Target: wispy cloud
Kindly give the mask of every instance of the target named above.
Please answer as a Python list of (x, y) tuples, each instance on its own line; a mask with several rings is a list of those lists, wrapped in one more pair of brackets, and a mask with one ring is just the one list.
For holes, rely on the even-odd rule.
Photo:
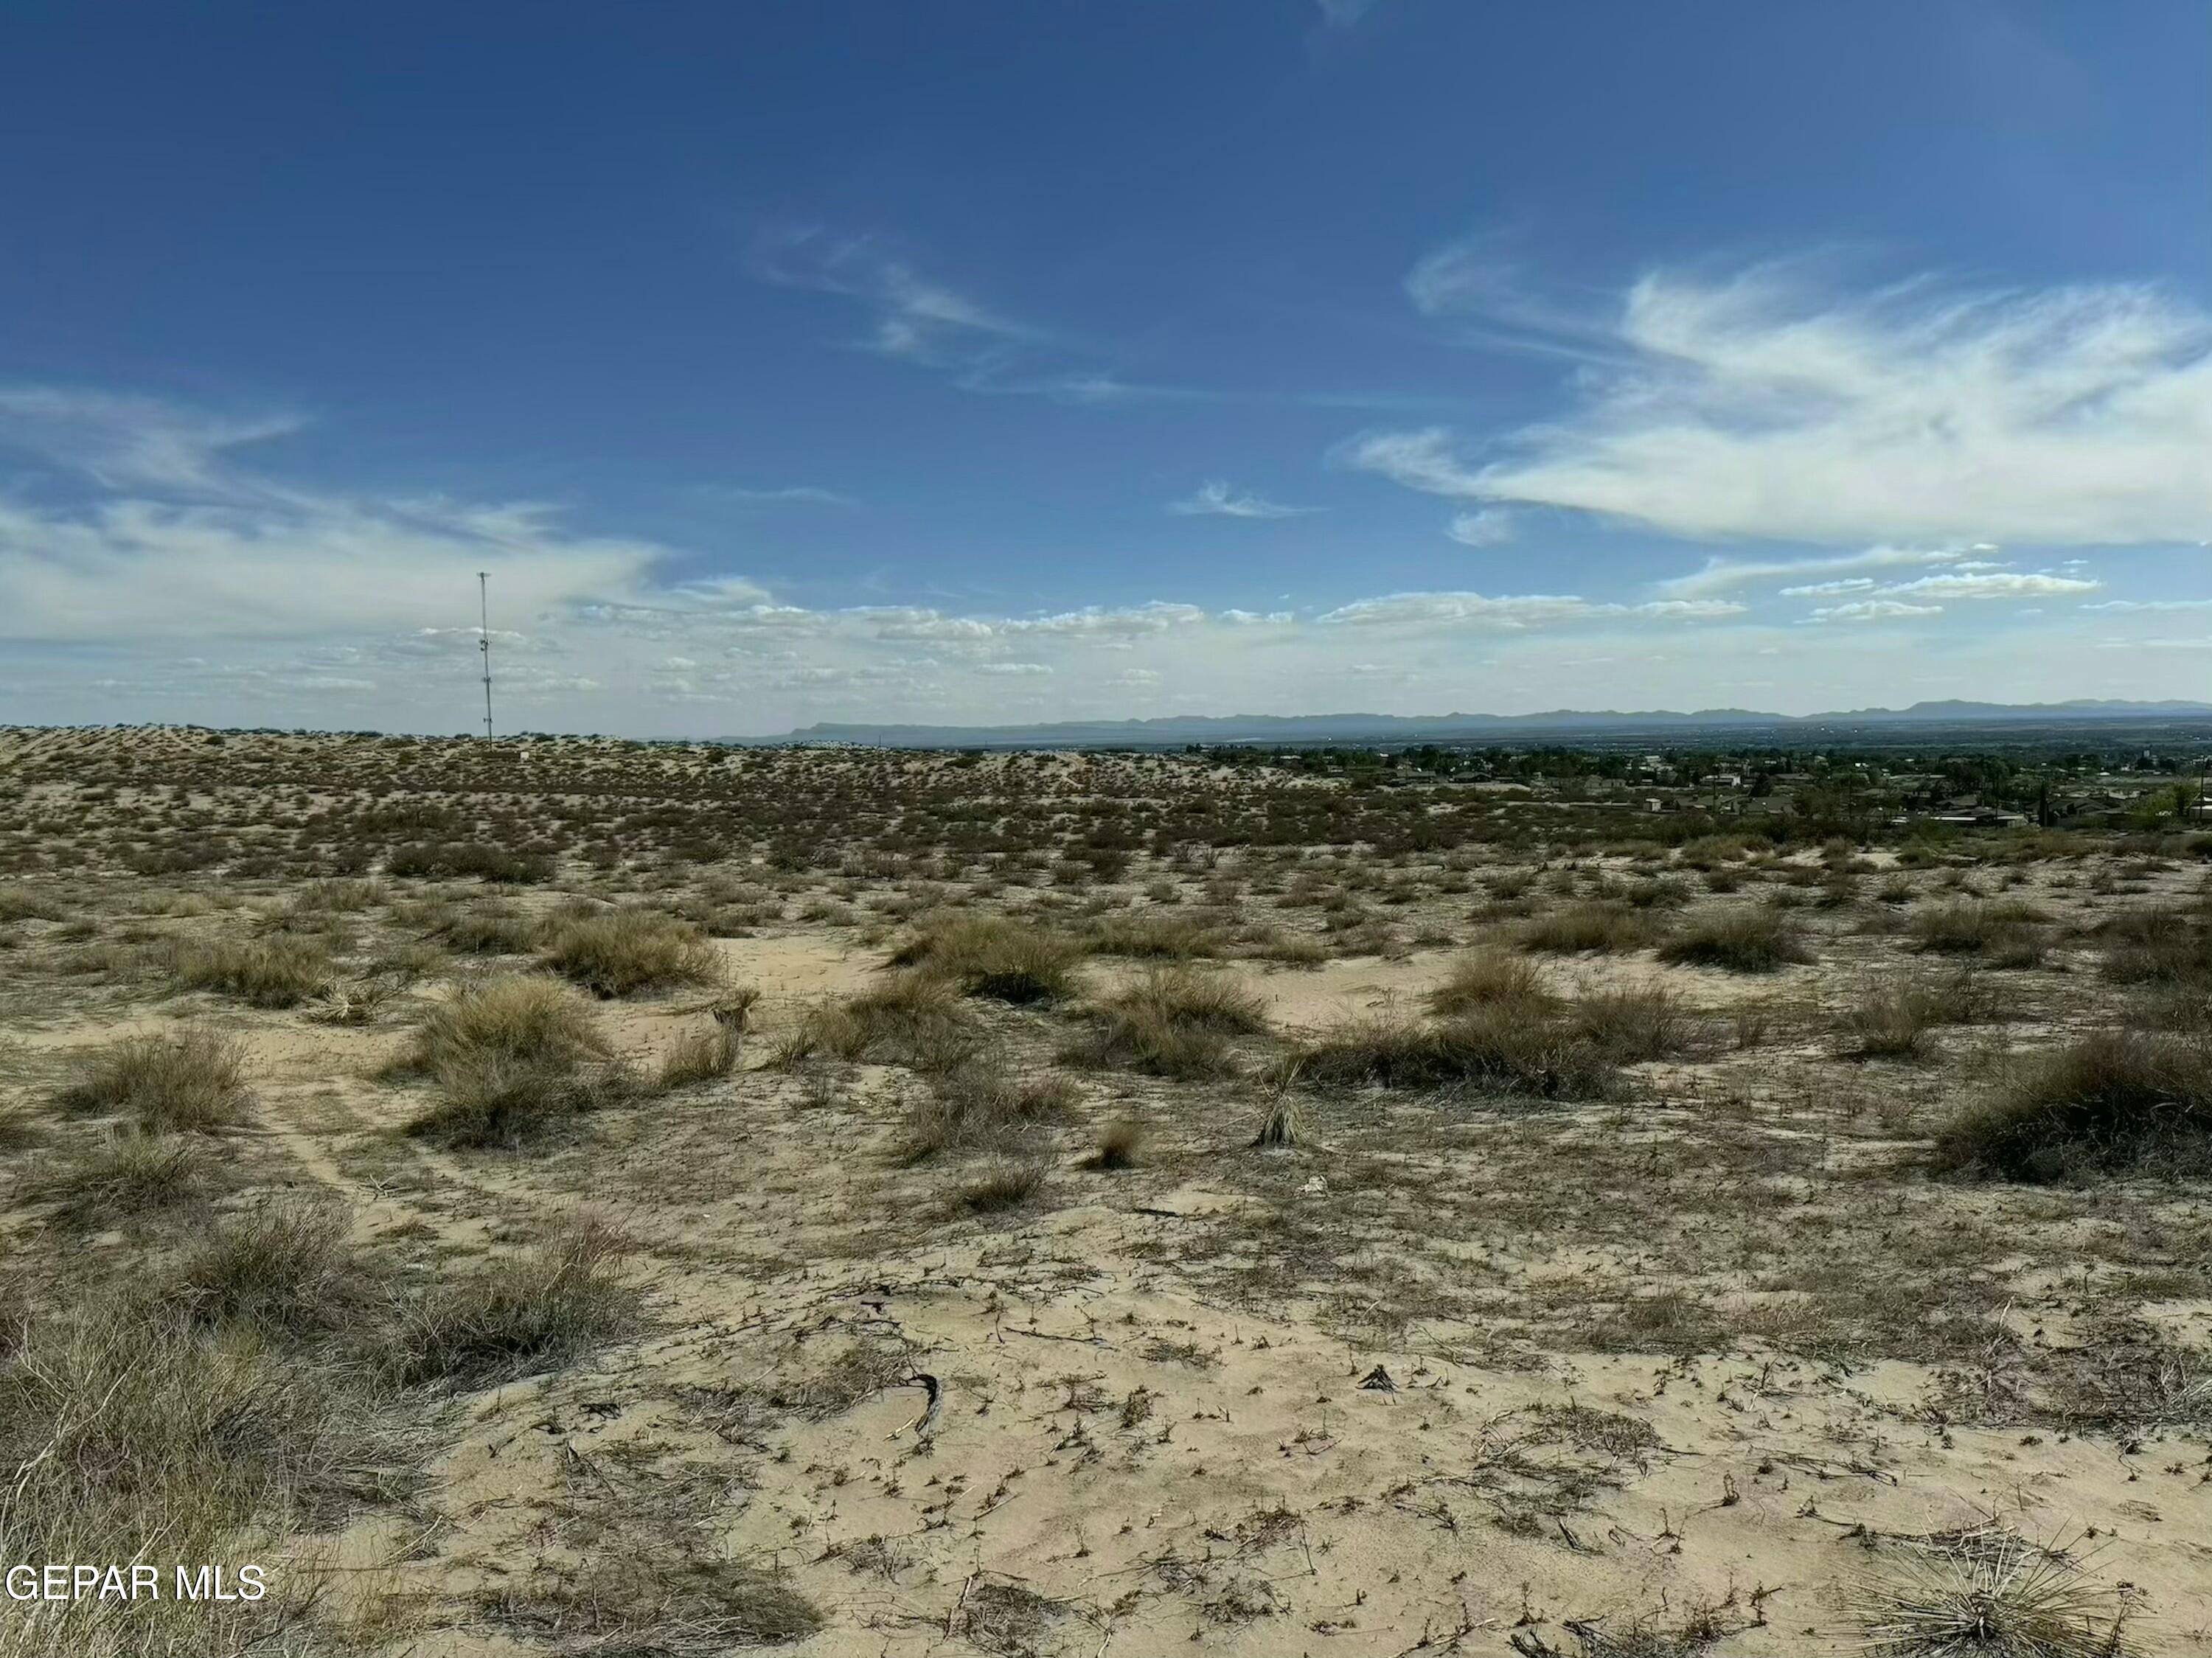
[(2038, 573), (1986, 570), (1935, 575), (1891, 585), (1880, 590), (1882, 595), (1935, 600), (1997, 599), (2070, 596), (2100, 590), (2103, 583), (2094, 579)]
[(762, 234), (752, 242), (748, 267), (757, 281), (836, 295), (861, 308), (866, 318), (866, 331), (850, 343), (860, 349), (942, 373), (963, 389), (980, 393), (1038, 397), (1074, 406), (1109, 406), (1207, 398), (1201, 390), (1128, 380), (1109, 361), (1115, 354), (1061, 331), (1024, 320), (922, 273), (913, 261), (879, 236), (835, 234), (820, 227), (802, 227)]
[(1492, 508), (1454, 516), (1448, 527), (1447, 533), (1450, 539), (1468, 546), (1481, 548), (1503, 544), (1513, 539), (1516, 531), (1513, 515), (1506, 511)]
[(1735, 560), (1715, 556), (1698, 570), (1661, 582), (1661, 590), (1681, 597), (1736, 590), (1771, 580), (1792, 580), (1811, 575), (1865, 570), (1956, 564), (1997, 550), (1985, 543), (1970, 547), (1939, 549), (1915, 549), (1880, 545), (1850, 554), (1793, 560)]
[(231, 418), (143, 396), (35, 385), (0, 385), (0, 446), (21, 449), (82, 474), (110, 489), (150, 488), (204, 495), (235, 494), (241, 482), (222, 465), (228, 452), (295, 432), (306, 423), (303, 417), (288, 413)]
[(751, 487), (720, 484), (702, 485), (700, 493), (716, 500), (744, 506), (768, 507), (791, 505), (815, 505), (851, 509), (861, 505), (854, 496), (819, 486), (797, 485), (774, 487)]
[(1192, 496), (1170, 503), (1168, 511), (1181, 515), (1216, 515), (1243, 519), (1273, 519), (1304, 516), (1323, 509), (1281, 504), (1249, 492), (1237, 493), (1225, 480), (1207, 480)]
[(1869, 623), (1887, 620), (1926, 618), (1942, 614), (1942, 605), (1911, 604), (1892, 599), (1869, 599), (1814, 610), (1808, 619), (1816, 623)]
[[(1594, 337), (1619, 363), (1583, 367), (1569, 411), (1469, 454), (1443, 428), (1369, 434), (1349, 446), (1347, 459), (1409, 487), (1456, 498), (1571, 507), (1682, 535), (1817, 542), (1998, 539), (2039, 545), (2200, 542), (2212, 524), (2212, 318), (2182, 299), (2136, 285), (2085, 285), (2034, 291), (1962, 292), (1928, 278), (1851, 295), (1821, 286), (1793, 264), (1765, 264), (1725, 276), (1655, 270), (1630, 287)], [(1407, 278), (1414, 304), (1432, 316), (1464, 307), (1513, 322), (1511, 288), (1477, 249), (1431, 256)], [(1583, 319), (1543, 313), (1529, 326), (1564, 334)]]
[(1722, 619), (1743, 613), (1747, 606), (1724, 600), (1664, 600), (1637, 604), (1592, 602), (1576, 595), (1488, 595), (1470, 592), (1401, 592), (1359, 601), (1331, 610), (1316, 618), (1321, 625), (1404, 626), (1468, 625), (1508, 630), (1582, 620), (1638, 617), (1664, 621), (1707, 621)]
[[(1132, 708), (1339, 708), (1346, 687), (1388, 687), (1394, 711), (1572, 705), (1591, 701), (1592, 664), (1606, 659), (1605, 700), (1683, 707), (1771, 670), (1759, 653), (1783, 635), (1747, 612), (1759, 583), (1838, 589), (1807, 623), (1912, 622), (1966, 600), (2069, 598), (2097, 583), (2080, 563), (2018, 571), (1972, 546), (1932, 554), (1881, 548), (1824, 560), (1740, 562), (1639, 603), (1606, 593), (1399, 592), (1294, 609), (1287, 595), (1237, 609), (1163, 598), (1011, 614), (920, 604), (805, 605), (742, 571), (699, 574), (700, 550), (580, 529), (550, 504), (353, 491), (293, 483), (249, 467), (246, 434), (289, 423), (215, 418), (124, 397), (102, 404), (100, 441), (82, 441), (82, 404), (16, 397), (0, 495), (0, 641), (36, 671), (10, 675), (9, 694), (28, 719), (205, 719), (238, 723), (453, 729), (476, 717), (475, 570), (491, 572), (500, 707), (544, 729), (772, 731), (819, 719), (1004, 720), (1109, 716)], [(2146, 637), (2141, 662), (2106, 647), (2143, 627), (2120, 605), (2090, 617), (2075, 604), (2007, 621), (2040, 630), (2031, 646), (1998, 629), (1961, 630), (1943, 659), (1963, 695), (2042, 694), (2068, 661), (2071, 684), (2094, 694), (2157, 694), (2182, 641)], [(1832, 705), (1878, 700), (1889, 659), (1805, 632), (1803, 670), (1859, 674), (1850, 692), (1802, 689)]]

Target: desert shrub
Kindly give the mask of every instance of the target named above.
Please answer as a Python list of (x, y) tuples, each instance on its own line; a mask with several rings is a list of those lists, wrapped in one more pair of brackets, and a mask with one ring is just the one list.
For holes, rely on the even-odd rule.
[(1372, 1085), (1395, 1089), (1495, 1090), (1547, 1098), (1602, 1098), (1610, 1090), (1615, 1067), (1594, 1042), (1556, 1011), (1532, 1017), (1525, 1006), (1494, 1002), (1425, 1023), (1385, 1014), (1350, 1019), (1322, 1035), (1302, 1055), (1302, 1073), (1322, 1085)]
[(386, 862), (387, 873), (395, 878), (435, 877), (473, 877), (489, 882), (531, 885), (548, 880), (553, 873), (552, 859), (541, 853), (513, 850), (482, 843), (421, 841), (401, 846), (392, 850)]
[(581, 1218), (561, 1227), (533, 1250), (483, 1264), (465, 1275), (446, 1279), (400, 1306), (391, 1363), (401, 1383), (443, 1382), (459, 1389), (475, 1389), (563, 1366), (594, 1347), (632, 1331), (640, 1319), (637, 1293), (621, 1280), (617, 1269), (629, 1248), (622, 1237), (603, 1224)]
[(727, 1077), (737, 1066), (741, 1053), (742, 1037), (740, 1029), (718, 1022), (709, 1026), (682, 1032), (663, 1058), (658, 1073), (659, 1085), (665, 1090)]
[(1100, 953), (1148, 959), (1185, 960), (1217, 957), (1224, 950), (1220, 933), (1197, 918), (1142, 911), (1115, 911), (1094, 921), (1090, 934), (1091, 947)]
[[(11, 1470), (5, 1503), (0, 1503), (0, 1551), (11, 1561), (128, 1559), (139, 1552), (181, 1562), (226, 1560), (292, 1516), (310, 1526), (327, 1526), (361, 1491), (359, 1412), (316, 1370), (284, 1360), (252, 1337), (201, 1328), (182, 1310), (125, 1291), (74, 1297), (66, 1310), (29, 1321), (18, 1347), (0, 1362), (0, 1462)], [(15, 1606), (0, 1624), (0, 1651), (15, 1656), (67, 1653), (73, 1658), (206, 1658), (258, 1646), (251, 1622), (298, 1603), (281, 1588), (258, 1609), (196, 1605), (173, 1614), (167, 1603), (82, 1603), (59, 1608), (65, 1621), (41, 1629), (41, 1606)]]
[(1789, 918), (1765, 906), (1739, 905), (1693, 919), (1660, 946), (1660, 959), (1672, 963), (1711, 966), (1741, 972), (1767, 972), (1786, 963), (1802, 963), (1813, 959), (1801, 932)]
[(239, 1323), (266, 1334), (301, 1335), (337, 1328), (365, 1306), (369, 1282), (348, 1247), (349, 1218), (332, 1205), (273, 1199), (223, 1224), (186, 1251), (170, 1279), (169, 1293), (196, 1317), (210, 1323)]
[(488, 902), (471, 905), (432, 904), (412, 908), (404, 919), (451, 949), (466, 954), (525, 954), (536, 947), (541, 929), (540, 921), (499, 902)]
[(56, 920), (62, 919), (65, 912), (60, 902), (52, 895), (17, 883), (0, 884), (0, 922), (12, 922), (29, 920)]
[(1084, 952), (1078, 942), (1038, 927), (993, 916), (954, 914), (931, 919), (894, 953), (891, 963), (950, 980), (968, 994), (1019, 1004), (1059, 1000), (1072, 990), (1073, 968)]
[(1139, 1162), (1146, 1136), (1143, 1120), (1131, 1114), (1113, 1118), (1099, 1130), (1089, 1166), (1102, 1170), (1117, 1171), (1135, 1168)]
[(788, 1066), (822, 1053), (843, 1060), (907, 1066), (923, 1072), (945, 1071), (969, 1056), (979, 1040), (974, 1018), (949, 983), (924, 973), (908, 972), (892, 975), (883, 983), (845, 1000), (813, 1008), (777, 1051), (776, 1063)]
[(2143, 1649), (2123, 1633), (2136, 1605), (2125, 1584), (2116, 1586), (2084, 1573), (2080, 1564), (2056, 1548), (2041, 1546), (1996, 1527), (1892, 1558), (1882, 1576), (1865, 1575), (1844, 1593), (1860, 1636), (1851, 1649), (1874, 1658), (2137, 1658)]
[(647, 988), (711, 981), (720, 972), (720, 957), (696, 928), (672, 916), (650, 910), (623, 910), (563, 920), (550, 929), (541, 959), (545, 966), (603, 997), (623, 997)]
[(126, 1113), (145, 1131), (210, 1132), (239, 1123), (246, 1114), (248, 1102), (239, 1044), (212, 1031), (194, 1029), (173, 1036), (155, 1035), (125, 1038), (95, 1050), (81, 1061), (76, 1077), (63, 1089), (58, 1102), (69, 1112)]
[(1911, 934), (1922, 950), (1936, 953), (1979, 955), (1993, 967), (2032, 966), (2041, 959), (2046, 943), (2042, 914), (2027, 904), (2013, 900), (1977, 901), (1961, 899), (1936, 904), (1912, 917)]
[(909, 1113), (906, 1160), (915, 1161), (950, 1151), (1004, 1150), (1024, 1139), (1034, 1127), (1066, 1113), (1080, 1096), (1071, 1080), (1054, 1074), (1023, 1076), (992, 1059), (972, 1055), (937, 1078), (933, 1090)]
[(185, 987), (212, 990), (234, 995), (258, 1008), (289, 1008), (321, 993), (333, 976), (332, 963), (325, 947), (313, 939), (287, 934), (259, 938), (216, 938), (179, 942), (171, 957), (172, 973)]
[(957, 1208), (970, 1213), (983, 1214), (1001, 1212), (1022, 1206), (1033, 1199), (1043, 1185), (1044, 1169), (1036, 1161), (1000, 1160), (965, 1179), (957, 1188), (955, 1199)]
[(1592, 1045), (1606, 1061), (1625, 1065), (1676, 1056), (1684, 1051), (1691, 1040), (1692, 1021), (1676, 993), (1663, 987), (1626, 987), (1591, 992), (1577, 999), (1565, 1012), (1565, 1023), (1577, 1036)]
[(784, 1643), (813, 1634), (823, 1622), (817, 1609), (784, 1578), (754, 1564), (702, 1554), (682, 1542), (652, 1535), (602, 1540), (574, 1568), (543, 1567), (532, 1576), (502, 1588), (495, 1603), (498, 1612), (523, 1626), (561, 1631), (565, 1643), (579, 1651), (614, 1654), (702, 1655)]
[(1248, 953), (1258, 959), (1297, 968), (1318, 968), (1328, 959), (1328, 949), (1322, 940), (1309, 934), (1270, 929), (1255, 941)]
[(1102, 1000), (1091, 1011), (1092, 1033), (1068, 1050), (1071, 1059), (1169, 1077), (1192, 1078), (1214, 1074), (1224, 1066), (1230, 1038), (1263, 1031), (1267, 1025), (1261, 1000), (1229, 973), (1176, 967), (1155, 971)]
[(438, 1102), (409, 1123), (409, 1132), (456, 1147), (515, 1146), (586, 1113), (627, 1098), (633, 1084), (626, 1072), (617, 1065), (588, 1005), (556, 981), (530, 975), (507, 975), (470, 987), (428, 1014), (410, 1048), (392, 1068), (393, 1075), (426, 1074), (436, 1085)]
[(1591, 952), (1618, 953), (1638, 950), (1652, 941), (1654, 926), (1645, 914), (1619, 902), (1598, 901), (1571, 903), (1524, 922), (1517, 938), (1522, 949), (1538, 953), (1571, 954)]
[(292, 893), (287, 908), (294, 914), (301, 914), (360, 913), (385, 902), (386, 896), (380, 885), (373, 880), (343, 878), (328, 878), (309, 881)]
[(2105, 975), (2117, 984), (2153, 983), (2212, 987), (2212, 906), (2201, 900), (2191, 905), (2130, 911), (2112, 918), (2099, 929), (2099, 936), (2106, 944)]
[(1849, 1053), (1857, 1057), (1920, 1057), (1926, 1053), (1928, 1033), (1937, 1027), (1974, 1023), (1990, 1016), (1990, 999), (1970, 978), (1962, 973), (1946, 979), (1915, 974), (1885, 984), (1868, 987), (1838, 1021), (1838, 1030)]
[(208, 1161), (204, 1147), (192, 1140), (132, 1129), (109, 1133), (40, 1172), (33, 1183), (33, 1196), (53, 1202), (61, 1224), (81, 1230), (103, 1228), (203, 1199), (210, 1188)]
[(605, 1056), (610, 1048), (590, 1006), (558, 981), (539, 975), (512, 975), (492, 978), (468, 987), (427, 1014), (399, 1067), (437, 1076), (452, 1066), (489, 1057), (530, 1062), (553, 1061), (574, 1065)]
[(2099, 1170), (2164, 1163), (2195, 1171), (2212, 1164), (2212, 1044), (2204, 1036), (2105, 1030), (2085, 1035), (2055, 1052), (2016, 1064), (1988, 1097), (1960, 1110), (1936, 1136), (1936, 1160), (1947, 1169), (1976, 1169), (2019, 1181), (2051, 1181)]
[(1558, 1000), (1545, 987), (1540, 975), (1532, 963), (1501, 952), (1487, 951), (1465, 957), (1456, 963), (1444, 981), (1428, 996), (1429, 1010), (1440, 1016), (1452, 1016), (1482, 1007), (1504, 1005), (1544, 1013)]

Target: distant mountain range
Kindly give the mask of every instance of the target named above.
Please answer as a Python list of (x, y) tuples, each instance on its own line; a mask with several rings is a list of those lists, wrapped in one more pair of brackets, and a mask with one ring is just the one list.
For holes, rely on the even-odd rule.
[(1176, 716), (1143, 720), (1052, 722), (1023, 726), (969, 726), (817, 723), (775, 738), (722, 739), (744, 744), (841, 744), (900, 748), (1024, 748), (1179, 747), (1187, 744), (1291, 744), (1459, 742), (1527, 739), (1533, 737), (1722, 734), (1812, 736), (1822, 732), (1871, 732), (1885, 727), (2063, 726), (2102, 722), (2212, 722), (2212, 703), (2179, 701), (2131, 701), (2079, 699), (2053, 703), (2007, 704), (1958, 701), (1922, 701), (1901, 709), (1869, 708), (1795, 716), (1741, 708), (1624, 711), (1558, 710), (1517, 715), (1449, 714), (1429, 717), (1375, 714)]

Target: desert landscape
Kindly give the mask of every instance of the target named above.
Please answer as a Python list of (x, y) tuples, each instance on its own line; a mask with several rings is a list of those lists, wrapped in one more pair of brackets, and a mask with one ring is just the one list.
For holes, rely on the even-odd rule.
[[(163, 1594), (0, 1601), (0, 1653), (86, 1655), (1046, 1655), (2190, 1654), (2212, 1643), (2212, 837), (2171, 768), (2090, 777), (2040, 816), (1936, 824), (1863, 760), (1737, 757), (1723, 785), (1679, 756), (986, 753), (110, 728), (0, 732), (0, 1552), (9, 1562), (154, 1564)], [(173, 1568), (257, 1565), (267, 1593), (210, 1605), (168, 1593)]]

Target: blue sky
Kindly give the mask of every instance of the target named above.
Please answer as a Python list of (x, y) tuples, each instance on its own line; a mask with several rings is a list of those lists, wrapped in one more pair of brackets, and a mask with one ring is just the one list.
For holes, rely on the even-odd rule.
[(1481, 4), (1428, 0), (845, 5), (12, 7), (0, 21), (0, 641), (10, 718), (463, 729), (475, 689), (475, 571), (490, 570), (505, 724), (656, 735), (768, 732), (821, 719), (975, 721), (1200, 713), (1747, 706), (1799, 712), (1927, 697), (2212, 696), (2212, 7), (2182, 3)]

